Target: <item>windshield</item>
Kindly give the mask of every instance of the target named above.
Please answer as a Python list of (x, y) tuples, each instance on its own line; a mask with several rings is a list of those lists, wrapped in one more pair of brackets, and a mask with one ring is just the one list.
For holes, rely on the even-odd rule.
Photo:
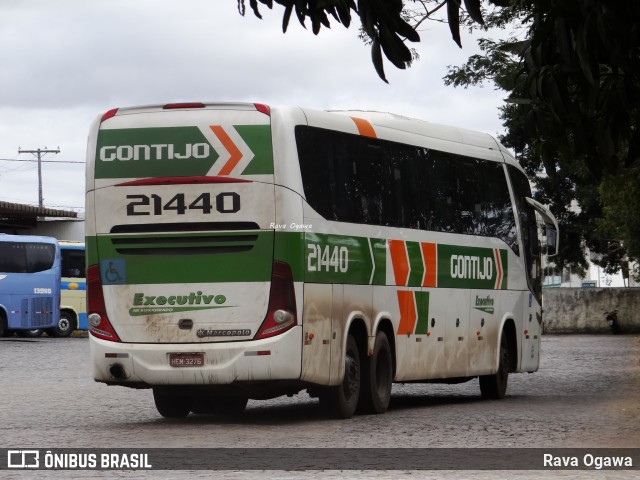
[(535, 211), (525, 200), (526, 197), (531, 197), (531, 190), (527, 177), (516, 168), (509, 166), (509, 170), (519, 215), (518, 217), (522, 234), (522, 239), (528, 275), (528, 281), (535, 296), (540, 302), (542, 281), (540, 250), (538, 238), (538, 230), (536, 220)]

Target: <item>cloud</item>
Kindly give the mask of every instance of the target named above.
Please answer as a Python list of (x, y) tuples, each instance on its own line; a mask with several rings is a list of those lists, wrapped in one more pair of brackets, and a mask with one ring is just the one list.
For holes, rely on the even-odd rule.
[[(323, 109), (366, 109), (389, 111), (431, 121), (482, 130), (493, 134), (501, 130), (497, 109), (501, 95), (489, 89), (458, 90), (442, 85), (447, 65), (461, 64), (475, 50), (471, 38), (463, 38), (465, 49), (460, 51), (451, 40), (446, 25), (432, 24), (421, 34), (423, 41), (415, 45), (422, 59), (405, 72), (386, 64), (390, 86), (379, 80), (370, 62), (369, 48), (358, 39), (355, 24), (348, 30), (334, 21), (331, 30), (323, 29), (317, 37), (301, 27), (293, 17), (286, 35), (281, 32), (282, 7), (262, 8), (263, 20), (255, 18), (249, 8), (244, 18), (238, 15), (236, 0), (92, 0), (84, 3), (73, 0), (6, 0), (0, 3), (0, 43), (12, 46), (0, 49), (0, 158), (29, 158), (17, 153), (18, 148), (61, 147), (61, 154), (46, 158), (60, 162), (43, 165), (44, 198), (48, 206), (74, 207), (83, 205), (84, 176), (81, 165), (69, 162), (84, 161), (89, 125), (96, 115), (112, 107), (181, 101), (246, 101), (276, 104), (294, 104)], [(27, 164), (0, 161), (0, 200), (37, 202), (37, 176)]]

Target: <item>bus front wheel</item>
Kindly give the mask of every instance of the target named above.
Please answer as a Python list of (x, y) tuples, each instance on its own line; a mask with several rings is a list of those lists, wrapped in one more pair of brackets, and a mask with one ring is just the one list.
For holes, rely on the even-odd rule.
[(507, 388), (509, 368), (509, 350), (506, 332), (503, 331), (500, 346), (500, 353), (498, 371), (493, 375), (479, 376), (481, 396), (488, 399), (501, 399), (505, 397)]
[(330, 387), (323, 390), (319, 396), (321, 406), (328, 411), (333, 416), (344, 419), (351, 418), (354, 414), (357, 406), (360, 393), (361, 372), (360, 357), (358, 347), (356, 342), (352, 335), (348, 335), (347, 339), (345, 355), (345, 368), (344, 377), (342, 383), (334, 387)]
[(60, 338), (63, 337), (69, 337), (76, 328), (77, 324), (76, 320), (73, 314), (67, 311), (61, 311), (59, 320), (56, 326), (46, 331), (51, 336)]
[(192, 409), (193, 399), (189, 396), (161, 390), (154, 388), (153, 391), (154, 401), (158, 412), (165, 418), (183, 418), (189, 415)]
[(383, 332), (378, 332), (375, 339), (373, 353), (371, 357), (367, 357), (363, 365), (362, 388), (360, 395), (359, 411), (366, 413), (380, 414), (386, 412), (390, 401), (393, 377), (393, 366), (392, 353), (387, 335)]

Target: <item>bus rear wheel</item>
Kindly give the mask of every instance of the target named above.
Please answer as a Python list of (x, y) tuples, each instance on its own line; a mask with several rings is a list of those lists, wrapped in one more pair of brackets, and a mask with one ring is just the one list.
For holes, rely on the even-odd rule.
[(189, 415), (192, 408), (193, 400), (190, 396), (171, 392), (154, 388), (153, 391), (154, 401), (158, 412), (165, 418), (183, 418)]
[(383, 332), (378, 332), (375, 339), (373, 353), (372, 357), (367, 357), (363, 365), (362, 386), (358, 408), (360, 412), (365, 413), (380, 414), (386, 412), (390, 403), (393, 375), (393, 366), (392, 353), (387, 335)]
[(500, 345), (500, 351), (498, 371), (494, 375), (479, 376), (481, 394), (483, 398), (492, 399), (501, 399), (505, 397), (508, 383), (509, 365), (509, 349), (506, 334), (503, 330)]
[(17, 332), (18, 336), (26, 338), (36, 338), (41, 336), (45, 332), (41, 329), (34, 329), (32, 330), (18, 330)]
[(345, 368), (344, 377), (342, 383), (334, 387), (330, 387), (323, 390), (319, 396), (321, 406), (325, 409), (333, 416), (344, 419), (351, 418), (354, 414), (359, 401), (361, 378), (361, 371), (360, 356), (357, 344), (352, 335), (348, 335), (347, 339), (345, 355)]
[(193, 405), (192, 412), (196, 414), (209, 414), (232, 415), (237, 415), (242, 413), (245, 411), (248, 401), (248, 397), (244, 396), (219, 395), (215, 396), (208, 396), (195, 399)]
[(46, 331), (48, 334), (54, 337), (62, 338), (63, 337), (69, 337), (72, 333), (77, 327), (77, 323), (75, 318), (73, 314), (67, 311), (61, 311), (59, 320), (56, 326)]

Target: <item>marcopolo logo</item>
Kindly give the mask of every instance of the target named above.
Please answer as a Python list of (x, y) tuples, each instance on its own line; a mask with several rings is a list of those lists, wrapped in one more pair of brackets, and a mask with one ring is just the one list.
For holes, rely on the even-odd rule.
[(494, 314), (495, 309), (494, 308), (494, 300), (489, 294), (485, 297), (481, 297), (476, 295), (474, 308), (481, 311), (491, 314)]
[(224, 295), (204, 294), (201, 290), (184, 295), (154, 296), (143, 293), (135, 293), (133, 299), (133, 306), (129, 311), (130, 316), (136, 316), (179, 312), (220, 308), (224, 308), (230, 306), (225, 304), (227, 300)]

